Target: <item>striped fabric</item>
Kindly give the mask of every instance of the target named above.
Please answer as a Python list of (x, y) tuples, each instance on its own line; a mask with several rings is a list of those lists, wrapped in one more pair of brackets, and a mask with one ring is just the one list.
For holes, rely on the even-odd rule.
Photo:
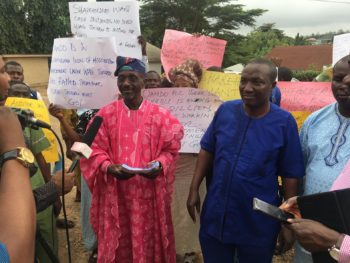
[(346, 235), (344, 238), (340, 248), (339, 261), (339, 263), (346, 263), (350, 262), (350, 236)]

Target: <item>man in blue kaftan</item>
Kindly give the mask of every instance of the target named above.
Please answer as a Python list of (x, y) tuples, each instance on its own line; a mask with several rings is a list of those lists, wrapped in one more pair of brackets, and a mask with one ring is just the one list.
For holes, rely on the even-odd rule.
[(301, 149), (296, 122), (290, 113), (269, 102), (269, 98), (276, 79), (276, 69), (270, 61), (260, 59), (250, 62), (243, 71), (240, 86), (242, 100), (230, 101), (222, 104), (201, 141), (201, 147), (194, 176), (192, 182), (187, 204), (190, 215), (195, 220), (194, 208), (200, 205), (198, 190), (199, 185), (207, 172), (211, 171), (213, 175), (203, 206), (201, 218), (200, 241), (205, 262), (234, 262), (235, 257), (242, 263), (255, 262), (264, 263), (271, 262), (276, 242), (280, 229), (280, 222), (253, 210), (253, 198), (256, 197), (271, 204), (279, 205), (281, 201), (278, 192), (278, 175), (282, 176), (284, 189), (286, 198), (296, 195), (298, 190), (298, 179), (304, 175), (304, 169)]

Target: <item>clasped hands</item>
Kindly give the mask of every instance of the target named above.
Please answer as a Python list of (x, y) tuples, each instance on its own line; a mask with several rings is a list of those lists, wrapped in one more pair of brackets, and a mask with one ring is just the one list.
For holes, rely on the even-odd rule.
[(149, 163), (148, 162), (148, 166), (153, 168), (147, 171), (140, 173), (142, 172), (131, 171), (126, 169), (121, 165), (123, 164), (113, 164), (107, 167), (107, 173), (115, 177), (120, 180), (125, 180), (129, 179), (137, 174), (138, 174), (145, 177), (149, 179), (154, 179), (159, 175), (162, 170), (162, 167), (160, 163), (156, 166), (152, 167), (152, 164), (159, 161), (153, 161)]

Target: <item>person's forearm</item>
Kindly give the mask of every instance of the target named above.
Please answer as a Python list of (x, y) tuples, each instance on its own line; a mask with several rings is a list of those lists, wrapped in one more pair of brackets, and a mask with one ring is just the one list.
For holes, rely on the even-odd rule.
[(0, 197), (0, 225), (1, 229), (0, 234), (0, 241), (6, 244), (10, 257), (11, 262), (22, 262), (24, 258), (29, 262), (34, 260), (35, 231), (36, 227), (35, 205), (31, 187), (28, 168), (26, 168), (16, 160), (9, 160), (4, 163), (1, 172)]
[(282, 178), (282, 182), (284, 193), (284, 199), (286, 200), (290, 198), (298, 195), (298, 188), (299, 184), (298, 183), (298, 179), (292, 178)]
[(40, 169), (46, 183), (50, 181), (51, 180), (51, 176), (50, 167), (49, 165), (44, 158), (41, 152), (37, 154), (36, 153), (35, 157), (38, 164), (39, 168)]
[(60, 118), (60, 123), (62, 127), (66, 133), (67, 136), (71, 142), (81, 141), (81, 137), (79, 135), (63, 117), (61, 120)]
[(194, 174), (192, 180), (190, 188), (193, 190), (199, 191), (198, 190), (202, 182), (204, 177), (209, 173), (212, 172), (213, 162), (214, 158), (213, 154), (209, 152), (202, 149), (201, 149), (199, 153), (198, 157)]

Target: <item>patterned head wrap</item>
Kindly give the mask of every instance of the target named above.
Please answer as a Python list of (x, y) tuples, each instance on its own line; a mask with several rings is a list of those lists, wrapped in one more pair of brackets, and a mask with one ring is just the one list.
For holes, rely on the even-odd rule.
[(193, 87), (197, 88), (202, 76), (202, 66), (201, 66), (199, 61), (192, 59), (188, 59), (183, 63), (173, 68), (169, 71), (169, 77), (170, 81), (174, 83), (176, 79), (180, 77), (191, 83), (193, 83)]
[(126, 57), (118, 56), (116, 60), (117, 66), (117, 67), (114, 73), (114, 76), (117, 76), (120, 72), (125, 71), (135, 71), (139, 73), (144, 74), (146, 73), (146, 68), (144, 63), (140, 60), (134, 58), (130, 58)]

